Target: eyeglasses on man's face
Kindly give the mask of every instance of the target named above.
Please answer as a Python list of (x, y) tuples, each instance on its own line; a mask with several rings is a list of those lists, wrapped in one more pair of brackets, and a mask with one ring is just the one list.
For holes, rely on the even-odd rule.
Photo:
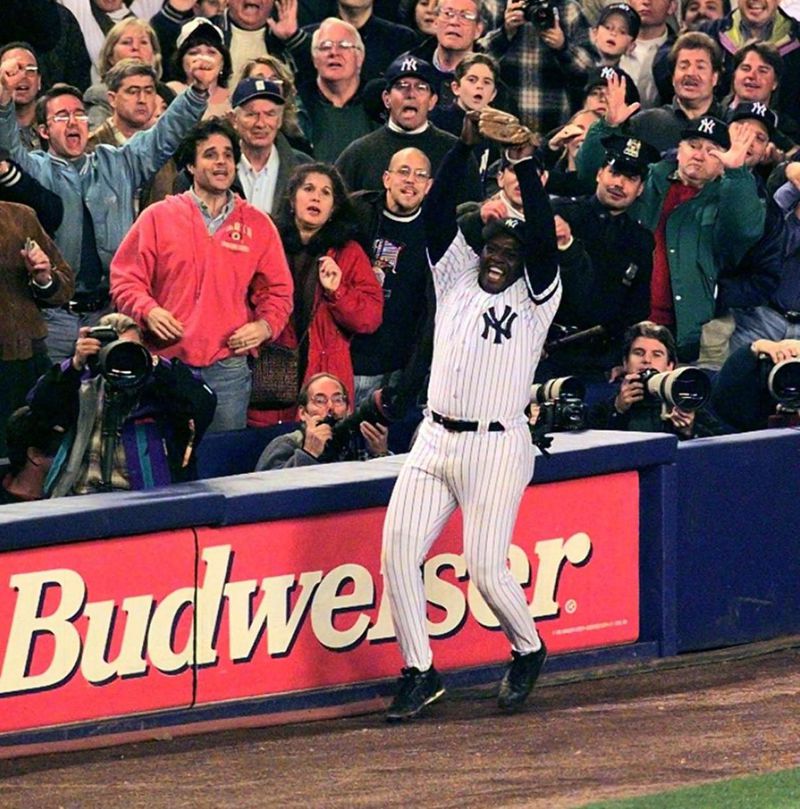
[(389, 169), (390, 173), (396, 174), (404, 179), (411, 179), (417, 182), (424, 182), (431, 178), (430, 172), (424, 169), (413, 169), (409, 166), (405, 165), (393, 170)]
[(474, 12), (443, 7), (438, 10), (438, 15), (448, 21), (453, 21), (457, 19), (468, 22), (476, 22), (478, 19), (478, 14)]
[(60, 124), (67, 124), (71, 119), (76, 123), (87, 123), (89, 119), (88, 114), (84, 111), (75, 111), (71, 113), (63, 112), (54, 113), (48, 120)]
[(413, 81), (402, 79), (397, 81), (392, 85), (392, 89), (398, 90), (402, 93), (412, 92), (423, 93), (431, 92), (431, 86), (427, 82), (421, 81)]
[(323, 52), (331, 52), (336, 48), (347, 52), (355, 50), (359, 48), (358, 43), (348, 40), (341, 40), (337, 41), (331, 40), (323, 40), (316, 45), (316, 50)]
[(310, 402), (319, 407), (326, 407), (329, 403), (336, 407), (346, 405), (347, 399), (345, 395), (341, 393), (334, 394), (329, 397), (323, 393), (319, 393), (309, 398)]

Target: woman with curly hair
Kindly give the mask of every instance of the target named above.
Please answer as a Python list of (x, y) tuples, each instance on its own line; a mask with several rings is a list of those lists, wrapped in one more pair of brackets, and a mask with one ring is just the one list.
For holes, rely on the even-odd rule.
[[(350, 343), (354, 334), (374, 332), (381, 324), (383, 309), (383, 292), (364, 250), (355, 238), (356, 222), (344, 182), (335, 166), (322, 163), (311, 163), (298, 167), (289, 181), (285, 203), (277, 223), (294, 282), (294, 308), (288, 325), (274, 342), (286, 348), (299, 348), (299, 385), (322, 371), (338, 377), (345, 386), (349, 402), (354, 400), (353, 369), (350, 354)], [(280, 411), (249, 410), (248, 419), (251, 425), (265, 425), (296, 418), (295, 407)]]

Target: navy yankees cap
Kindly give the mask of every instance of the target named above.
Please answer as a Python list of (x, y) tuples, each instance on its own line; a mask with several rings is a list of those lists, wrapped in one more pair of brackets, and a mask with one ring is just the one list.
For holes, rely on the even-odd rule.
[(714, 116), (706, 115), (693, 120), (681, 131), (680, 138), (682, 140), (688, 139), (703, 138), (713, 142), (725, 150), (730, 148), (730, 139), (727, 124)]
[(584, 89), (584, 97), (590, 93), (590, 91), (597, 87), (606, 87), (609, 78), (612, 74), (616, 74), (620, 78), (625, 78), (626, 84), (625, 103), (629, 105), (640, 102), (640, 95), (636, 84), (629, 74), (620, 68), (615, 66), (607, 65), (589, 71)]
[(603, 24), (611, 15), (616, 14), (622, 16), (626, 21), (628, 29), (628, 34), (634, 38), (638, 37), (641, 25), (641, 18), (637, 11), (627, 3), (621, 2), (606, 5), (601, 11), (598, 18), (598, 25)]
[(604, 164), (627, 176), (636, 176), (644, 178), (647, 174), (649, 165), (660, 160), (660, 154), (656, 148), (641, 139), (616, 134), (604, 137), (601, 141), (606, 151)]
[(428, 83), (433, 91), (436, 92), (436, 75), (431, 64), (426, 61), (415, 56), (406, 54), (398, 57), (389, 65), (384, 76), (386, 89), (390, 88), (398, 79), (409, 77), (416, 77)]
[(264, 98), (281, 105), (285, 103), (280, 86), (271, 81), (261, 78), (245, 78), (238, 83), (232, 95), (231, 106), (235, 108), (251, 100), (258, 98)]
[(484, 227), (482, 231), (482, 237), (485, 243), (494, 236), (500, 234), (507, 234), (512, 236), (522, 243), (525, 241), (526, 225), (524, 221), (520, 219), (511, 217), (490, 220)]
[(773, 138), (777, 127), (778, 117), (776, 113), (761, 102), (739, 104), (728, 116), (728, 123), (743, 120), (756, 120), (762, 123), (766, 128), (770, 139)]

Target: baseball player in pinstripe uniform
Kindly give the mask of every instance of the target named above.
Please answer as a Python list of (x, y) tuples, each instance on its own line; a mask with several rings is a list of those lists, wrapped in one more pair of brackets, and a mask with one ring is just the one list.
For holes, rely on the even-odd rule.
[(423, 207), (429, 256), (437, 299), (434, 346), (426, 417), (394, 489), (384, 524), (382, 565), (396, 632), (405, 663), (396, 696), (386, 714), (389, 721), (411, 719), (445, 692), (434, 666), (426, 625), (426, 602), (420, 565), (456, 506), (463, 512), (463, 550), (470, 577), (498, 619), (512, 646), (512, 661), (500, 687), (499, 704), (503, 710), (515, 710), (523, 705), (544, 663), (546, 652), (530, 615), (524, 593), (507, 568), (507, 555), (521, 498), (532, 477), (535, 453), (525, 413), (531, 381), (561, 294), (553, 214), (538, 175), (529, 145), (508, 150), (522, 188), (525, 222), (515, 219), (495, 219), (483, 229), (485, 244), (479, 256), (469, 246), (457, 226), (453, 189), (479, 135), (475, 122), (466, 117), (461, 139), (446, 157)]

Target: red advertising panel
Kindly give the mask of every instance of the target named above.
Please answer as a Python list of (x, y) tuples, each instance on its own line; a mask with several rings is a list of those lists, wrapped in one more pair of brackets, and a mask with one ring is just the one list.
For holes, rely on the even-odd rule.
[[(203, 703), (291, 692), (394, 676), (402, 665), (380, 576), (381, 529), (385, 508), (236, 526), (177, 531), (0, 554), (0, 733), (133, 714)], [(510, 555), (511, 572), (523, 584), (532, 611), (552, 653), (632, 642), (638, 638), (638, 477), (635, 471), (530, 487), (524, 497)], [(443, 670), (499, 662), (508, 657), (508, 645), (489, 609), (469, 582), (460, 551), (460, 520), (457, 513), (433, 548), (424, 567), (436, 666)]]
[[(197, 703), (339, 685), (395, 675), (402, 665), (380, 576), (380, 544), (384, 507), (360, 511), (199, 531), (198, 664), (203, 667), (198, 680)], [(523, 585), (533, 614), (552, 653), (634, 642), (638, 636), (638, 475), (631, 472), (530, 487), (524, 497), (510, 555), (511, 571)], [(431, 551), (425, 565), (429, 623), (437, 667), (443, 670), (499, 662), (509, 656), (509, 647), (490, 610), (470, 582), (460, 551), (461, 522), (457, 512)]]
[(193, 532), (184, 530), (0, 554), (0, 732), (191, 705), (193, 686), (191, 629), (194, 597), (195, 550)]

